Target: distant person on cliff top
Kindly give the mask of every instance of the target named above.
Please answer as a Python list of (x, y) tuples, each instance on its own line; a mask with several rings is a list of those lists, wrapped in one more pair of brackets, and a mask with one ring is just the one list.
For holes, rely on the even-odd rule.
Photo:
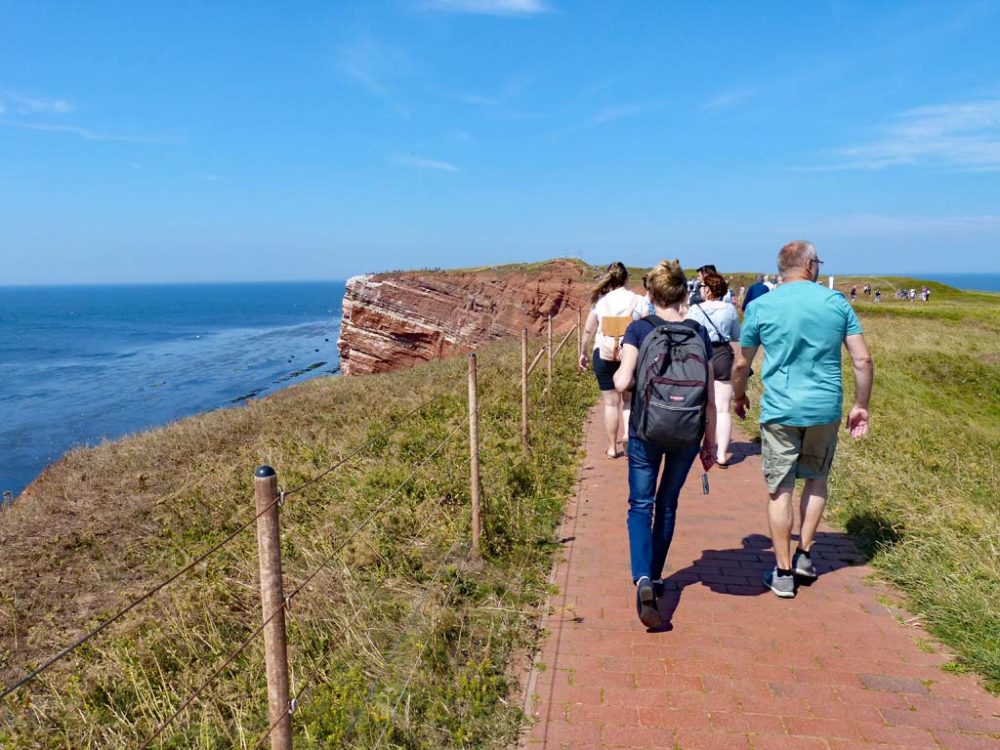
[(881, 288), (876, 288), (875, 293), (874, 301), (877, 303), (881, 303), (882, 292)]
[(742, 310), (746, 312), (748, 305), (756, 299), (770, 292), (770, 287), (765, 283), (763, 274), (758, 274), (753, 284), (747, 289), (742, 302)]
[(655, 309), (651, 299), (651, 296), (649, 291), (647, 275), (642, 276), (642, 284), (643, 288), (646, 292), (646, 308), (643, 317), (650, 315), (655, 315)]
[[(760, 346), (766, 351), (762, 370), (761, 433), (763, 471), (769, 495), (768, 515), (777, 567), (766, 572), (763, 583), (780, 598), (793, 598), (796, 592), (795, 577), (814, 579), (818, 576), (810, 553), (828, 496), (827, 479), (834, 457), (842, 415), (841, 347), (845, 345), (852, 359), (855, 384), (855, 398), (846, 422), (852, 438), (860, 438), (868, 432), (868, 407), (873, 378), (873, 365), (858, 317), (843, 295), (816, 283), (822, 262), (810, 242), (796, 241), (785, 245), (778, 254), (778, 265), (784, 284), (749, 307), (743, 323), (740, 352), (733, 370), (734, 410), (743, 419), (750, 404), (746, 394), (747, 372)], [(798, 549), (792, 555), (793, 495), (796, 478), (806, 479), (799, 508), (801, 532)]]
[(648, 303), (646, 299), (626, 287), (630, 275), (622, 262), (614, 262), (609, 265), (605, 274), (591, 294), (591, 310), (585, 323), (583, 340), (579, 354), (579, 368), (584, 371), (591, 361), (602, 397), (604, 424), (608, 443), (607, 458), (618, 458), (621, 454), (618, 445), (626, 440), (626, 431), (629, 415), (629, 394), (619, 394), (615, 389), (613, 377), (620, 364), (622, 342), (626, 329), (631, 322), (646, 315)]
[[(684, 414), (683, 421), (664, 422), (660, 416), (650, 416), (651, 412), (670, 413), (660, 409), (651, 409), (642, 396), (646, 389), (633, 395), (633, 407), (629, 424), (628, 455), (629, 507), (627, 521), (632, 579), (636, 586), (637, 608), (640, 620), (646, 627), (655, 628), (661, 624), (653, 582), (661, 577), (674, 531), (679, 493), (700, 450), (707, 471), (715, 454), (715, 413), (712, 376), (709, 360), (711, 348), (706, 329), (699, 322), (684, 319), (682, 310), (688, 295), (686, 279), (679, 261), (663, 260), (647, 276), (647, 284), (656, 314), (633, 322), (626, 331), (620, 368), (613, 378), (619, 393), (629, 393), (636, 382), (649, 385), (652, 363), (660, 361), (662, 380), (676, 385), (670, 393), (653, 393), (653, 397), (671, 401), (688, 397), (685, 408), (673, 411), (674, 415)], [(656, 434), (653, 421), (661, 428), (668, 424), (667, 431)], [(681, 354), (676, 359), (669, 356), (674, 350)], [(683, 434), (676, 426), (689, 429)]]

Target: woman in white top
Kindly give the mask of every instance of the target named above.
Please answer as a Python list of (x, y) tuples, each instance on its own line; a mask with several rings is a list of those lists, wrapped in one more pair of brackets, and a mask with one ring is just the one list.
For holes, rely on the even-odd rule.
[[(644, 316), (647, 305), (646, 299), (627, 288), (629, 273), (622, 262), (614, 262), (608, 266), (607, 271), (591, 294), (591, 310), (586, 321), (579, 359), (580, 370), (585, 370), (591, 362), (602, 394), (604, 422), (608, 444), (606, 454), (608, 458), (617, 458), (622, 455), (618, 445), (626, 441), (631, 393), (618, 394), (614, 388), (613, 376), (620, 364), (620, 349), (625, 330), (631, 322)], [(591, 343), (594, 349), (590, 354)]]
[(705, 301), (688, 308), (687, 317), (700, 323), (707, 329), (713, 347), (712, 360), (715, 399), (717, 415), (716, 426), (717, 466), (723, 469), (728, 468), (728, 451), (732, 429), (731, 407), (733, 391), (731, 381), (731, 372), (735, 356), (738, 352), (740, 333), (740, 323), (736, 308), (723, 300), (728, 290), (728, 285), (721, 275), (713, 273), (704, 275), (701, 292)]

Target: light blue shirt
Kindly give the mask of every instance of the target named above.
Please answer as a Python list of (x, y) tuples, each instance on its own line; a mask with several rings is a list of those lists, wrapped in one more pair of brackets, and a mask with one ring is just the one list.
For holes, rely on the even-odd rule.
[(800, 426), (827, 424), (841, 419), (843, 404), (841, 350), (846, 336), (862, 333), (862, 328), (854, 310), (842, 294), (815, 283), (801, 281), (787, 283), (756, 299), (746, 310), (740, 341), (742, 347), (764, 346), (762, 378), (764, 389), (761, 405), (761, 422)]
[(685, 318), (694, 320), (702, 324), (708, 332), (712, 342), (739, 341), (741, 328), (736, 308), (731, 304), (721, 301), (706, 301), (689, 307)]

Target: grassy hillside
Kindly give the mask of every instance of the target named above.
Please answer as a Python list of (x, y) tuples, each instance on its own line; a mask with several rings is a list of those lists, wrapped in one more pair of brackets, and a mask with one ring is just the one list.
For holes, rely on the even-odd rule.
[[(310, 682), (294, 718), (297, 747), (371, 746), (383, 730), (387, 746), (506, 748), (521, 718), (509, 691), (520, 670), (515, 659), (534, 643), (533, 608), (543, 600), (563, 502), (572, 489), (582, 422), (593, 395), (591, 379), (576, 375), (567, 346), (551, 397), (541, 398), (544, 373), (534, 375), (534, 451), (525, 457), (519, 440), (519, 350), (505, 344), (484, 350), (480, 356), (482, 471), (487, 548), (484, 560), (465, 562), (470, 529), (465, 357), (382, 376), (315, 380), (242, 408), (210, 413), (101, 447), (73, 452), (0, 518), (4, 555), (0, 578), (0, 669), (7, 683), (252, 518), (252, 471), (260, 462), (276, 466), (282, 487), (293, 488), (363, 443), (369, 445), (362, 456), (289, 498), (281, 511), (286, 592), (321, 570), (293, 601), (288, 625), (293, 692)], [(255, 532), (251, 527), (214, 556), (101, 634), (0, 706), (0, 746), (23, 748), (137, 747), (260, 623)], [(162, 748), (251, 748), (268, 724), (260, 637), (163, 735)], [(350, 531), (400, 485), (401, 489), (374, 523), (337, 551)], [(408, 484), (406, 479), (456, 425), (459, 430)], [(392, 422), (439, 392), (443, 396), (394, 429)], [(405, 704), (396, 701), (408, 683)]]
[[(895, 301), (887, 291), (895, 285), (920, 288), (924, 281), (905, 279), (869, 279), (883, 286), (884, 303), (877, 305), (859, 295), (857, 306), (875, 362), (876, 370), (869, 437), (858, 442), (842, 436), (832, 479), (833, 519), (845, 527), (871, 556), (878, 575), (899, 588), (922, 623), (958, 654), (955, 668), (981, 674), (992, 689), (1000, 690), (1000, 372), (1000, 295), (964, 292), (932, 282), (931, 303)], [(852, 378), (846, 362), (844, 376), (848, 389), (846, 409), (850, 404)], [(838, 280), (838, 288), (850, 287), (850, 278)]]

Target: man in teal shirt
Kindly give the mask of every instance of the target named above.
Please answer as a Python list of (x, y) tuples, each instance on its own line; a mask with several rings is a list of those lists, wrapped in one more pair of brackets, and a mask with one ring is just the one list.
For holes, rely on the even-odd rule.
[[(868, 410), (874, 367), (856, 314), (843, 295), (817, 284), (821, 262), (810, 242), (796, 241), (783, 246), (777, 258), (783, 284), (748, 305), (740, 339), (741, 351), (732, 370), (735, 411), (744, 420), (748, 406), (746, 384), (749, 367), (761, 345), (765, 351), (762, 373), (761, 430), (763, 470), (769, 494), (768, 515), (777, 566), (765, 574), (763, 583), (782, 599), (795, 597), (795, 576), (814, 580), (817, 576), (810, 552), (828, 496), (827, 480), (835, 452), (843, 405), (841, 346), (845, 344), (854, 364), (855, 401), (848, 415), (847, 427), (855, 439), (867, 434)], [(791, 544), (795, 479), (805, 479), (800, 512), (800, 543), (793, 556)]]

